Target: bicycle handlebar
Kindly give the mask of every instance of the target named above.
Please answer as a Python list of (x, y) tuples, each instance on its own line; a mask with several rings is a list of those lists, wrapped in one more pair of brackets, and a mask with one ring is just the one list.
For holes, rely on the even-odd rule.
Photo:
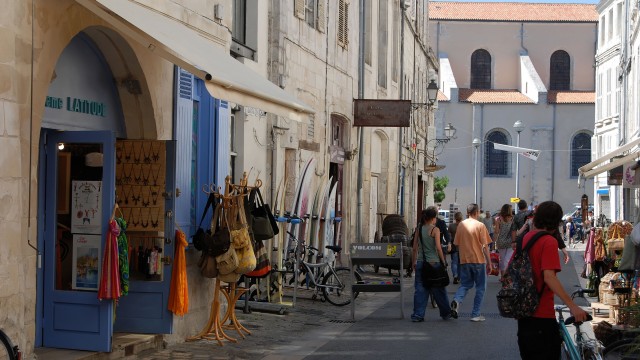
[(585, 289), (581, 288), (577, 290), (576, 290), (571, 294), (571, 298), (574, 299), (576, 296), (584, 298), (584, 295), (587, 294), (593, 294), (597, 291), (594, 289)]
[[(571, 316), (564, 321), (565, 325), (569, 325), (573, 324), (577, 326), (579, 326), (583, 323), (581, 322), (576, 322), (574, 316)], [(592, 321), (593, 319), (591, 315), (587, 314), (587, 319), (584, 321)]]

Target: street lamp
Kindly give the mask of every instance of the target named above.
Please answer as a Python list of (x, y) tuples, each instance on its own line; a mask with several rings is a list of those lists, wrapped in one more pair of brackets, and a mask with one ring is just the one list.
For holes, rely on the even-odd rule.
[(434, 79), (431, 79), (430, 82), (427, 87), (427, 102), (423, 103), (411, 103), (412, 109), (413, 110), (426, 107), (428, 109), (432, 107), (436, 100), (439, 89), (437, 84)]
[(478, 149), (482, 141), (478, 138), (474, 138), (472, 142), (472, 144), (474, 148), (474, 203), (478, 203), (477, 188), (478, 182), (477, 183), (478, 172), (477, 174), (478, 168), (477, 170), (478, 164)]
[[(520, 133), (525, 129), (525, 125), (519, 120), (514, 123), (513, 127), (517, 134), (516, 146), (519, 147), (520, 145)], [(516, 153), (516, 169), (515, 190), (515, 197), (518, 198), (519, 196), (519, 153)], [(516, 208), (516, 213), (517, 211), (517, 206)]]

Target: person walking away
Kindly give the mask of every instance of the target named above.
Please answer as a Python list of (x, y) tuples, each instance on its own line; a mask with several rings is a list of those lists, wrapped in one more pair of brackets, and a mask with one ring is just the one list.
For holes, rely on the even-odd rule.
[(456, 317), (460, 305), (470, 289), (475, 287), (475, 294), (472, 313), (471, 314), (471, 321), (478, 322), (486, 320), (480, 313), (481, 308), (486, 287), (486, 278), (490, 263), (490, 258), (488, 246), (492, 243), (488, 230), (478, 219), (479, 214), (478, 209), (478, 205), (473, 203), (467, 206), (468, 218), (458, 224), (454, 245), (458, 246), (460, 262), (460, 286), (457, 291), (451, 304), (452, 311)]
[[(459, 266), (460, 264), (458, 248), (455, 244), (452, 244), (450, 253), (451, 259), (451, 270), (453, 278), (453, 284), (460, 284), (460, 279)], [(450, 224), (448, 229), (452, 239), (455, 239), (455, 236), (457, 229), (458, 224), (463, 221), (462, 213), (457, 211), (454, 215), (454, 223)]]
[[(491, 239), (494, 239), (494, 235), (495, 219), (491, 216), (490, 211), (486, 211), (485, 214), (484, 218), (481, 220), (486, 227), (489, 232)], [(495, 247), (495, 241), (491, 246), (490, 250), (493, 250), (493, 247)]]
[(522, 229), (526, 222), (527, 217), (532, 213), (528, 211), (528, 206), (527, 202), (522, 198), (518, 203), (518, 213), (514, 217), (512, 223), (512, 227), (511, 231), (512, 233), (512, 240), (515, 244), (518, 234), (518, 231)]
[(412, 263), (415, 270), (415, 279), (414, 306), (411, 318), (413, 322), (422, 322), (424, 319), (428, 297), (432, 296), (438, 307), (442, 319), (447, 320), (452, 317), (454, 317), (450, 307), (447, 293), (445, 287), (425, 287), (422, 278), (422, 269), (426, 260), (432, 267), (437, 268), (441, 266), (446, 266), (446, 259), (440, 241), (440, 230), (435, 226), (437, 215), (437, 209), (432, 206), (422, 211), (421, 221), (420, 222), (414, 236), (412, 256)]
[(502, 277), (513, 254), (514, 249), (511, 232), (513, 218), (512, 211), (512, 206), (509, 204), (504, 204), (501, 209), (499, 217), (496, 219), (495, 224), (494, 236), (495, 246), (500, 256), (500, 262), (499, 267), (500, 273), (500, 277)]
[[(586, 321), (587, 313), (573, 302), (558, 279), (556, 273), (562, 270), (557, 253), (558, 249), (557, 241), (554, 235), (544, 235), (535, 242), (529, 251), (529, 256), (536, 288), (541, 295), (539, 303), (537, 308), (531, 317), (519, 319), (517, 337), (521, 358), (525, 360), (552, 359), (560, 359), (561, 338), (559, 333), (554, 310), (554, 294), (560, 298), (567, 306), (577, 322)], [(533, 218), (534, 229), (525, 235), (523, 242), (523, 249), (538, 231), (543, 230), (553, 234), (558, 233), (558, 225), (562, 219), (562, 208), (556, 202), (547, 201), (540, 204)]]
[(567, 242), (569, 246), (573, 246), (575, 249), (576, 243), (575, 237), (576, 233), (576, 227), (571, 216), (569, 216), (565, 225), (565, 232), (566, 242)]

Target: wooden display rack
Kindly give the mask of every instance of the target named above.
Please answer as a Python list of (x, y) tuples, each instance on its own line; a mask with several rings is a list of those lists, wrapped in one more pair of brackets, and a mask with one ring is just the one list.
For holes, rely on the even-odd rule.
[[(238, 288), (235, 282), (222, 287), (220, 279), (216, 279), (214, 290), (214, 297), (212, 302), (208, 321), (204, 327), (197, 335), (188, 338), (184, 341), (190, 342), (204, 339), (207, 340), (216, 340), (220, 346), (224, 346), (222, 340), (227, 340), (234, 343), (238, 341), (225, 333), (224, 329), (235, 329), (241, 338), (245, 338), (244, 333), (251, 335), (250, 331), (240, 324), (235, 314), (235, 310), (236, 304), (239, 298), (249, 290), (245, 288)], [(215, 196), (223, 199), (223, 206), (228, 206), (230, 199), (234, 196), (246, 196), (253, 187), (247, 186), (247, 173), (245, 172), (239, 186), (231, 183), (231, 177), (227, 176), (225, 180), (225, 188), (224, 195), (218, 194), (213, 186), (206, 189), (207, 185), (202, 190), (207, 193), (214, 193)], [(221, 307), (220, 300), (220, 294), (225, 297), (227, 304), (227, 308), (225, 314), (221, 317), (220, 311)], [(262, 183), (258, 178), (255, 187), (260, 187)], [(232, 191), (237, 191), (237, 195), (232, 195)]]

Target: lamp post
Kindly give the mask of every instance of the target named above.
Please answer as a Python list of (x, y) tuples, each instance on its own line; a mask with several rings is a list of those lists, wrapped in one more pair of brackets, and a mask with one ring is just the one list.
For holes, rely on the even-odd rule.
[(478, 173), (477, 175), (478, 168), (477, 170), (478, 164), (478, 149), (482, 141), (478, 138), (474, 138), (472, 142), (472, 144), (474, 148), (474, 203), (478, 204), (477, 187), (477, 178)]
[[(519, 120), (514, 123), (513, 127), (517, 134), (516, 146), (519, 147), (520, 145), (520, 133), (525, 129), (525, 125)], [(519, 199), (519, 153), (516, 153), (516, 166), (515, 193), (515, 197)], [(516, 214), (518, 210), (516, 206)]]

